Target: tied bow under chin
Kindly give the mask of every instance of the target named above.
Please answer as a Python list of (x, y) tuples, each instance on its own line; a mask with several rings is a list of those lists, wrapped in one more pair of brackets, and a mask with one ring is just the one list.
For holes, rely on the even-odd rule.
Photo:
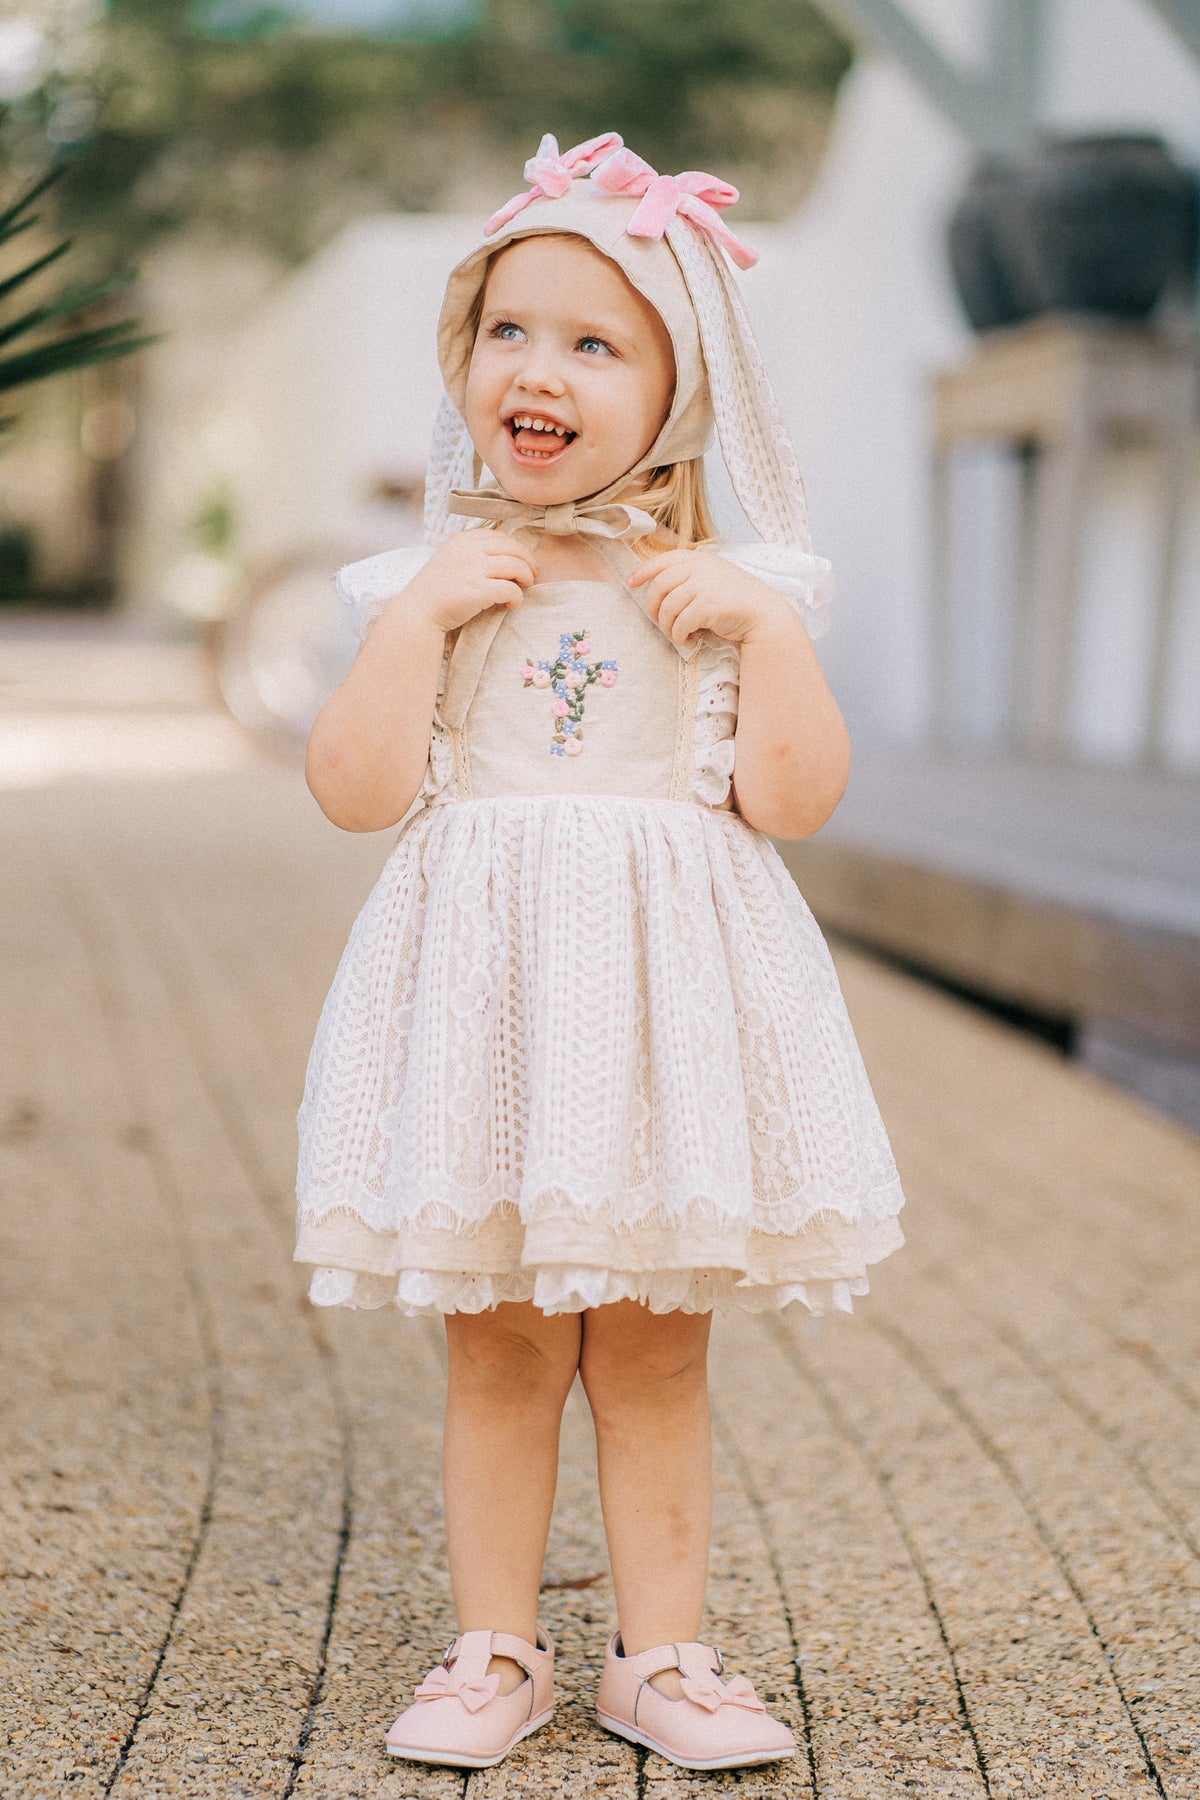
[(495, 522), (511, 530), (528, 529), (545, 532), (552, 536), (589, 535), (611, 540), (646, 537), (656, 530), (656, 521), (649, 513), (629, 503), (616, 501), (595, 504), (568, 502), (557, 505), (539, 506), (526, 504), (495, 490), (486, 489), (453, 489), (449, 505), (450, 512)]
[(751, 1682), (743, 1675), (735, 1675), (726, 1683), (722, 1683), (714, 1673), (702, 1678), (682, 1676), (680, 1685), (685, 1697), (713, 1713), (723, 1705), (733, 1705), (755, 1712), (766, 1712), (765, 1704), (757, 1695)]
[(451, 1696), (458, 1698), (470, 1713), (476, 1713), (499, 1692), (500, 1678), (498, 1673), (468, 1678), (458, 1673), (458, 1664), (450, 1668), (440, 1663), (424, 1679), (415, 1692), (416, 1701), (434, 1700)]
[(590, 180), (607, 194), (642, 198), (626, 228), (628, 236), (660, 240), (676, 214), (692, 222), (727, 250), (734, 263), (745, 271), (758, 261), (757, 253), (735, 236), (720, 218), (716, 209), (733, 205), (739, 198), (738, 190), (730, 184), (702, 171), (686, 171), (676, 176), (661, 175), (633, 151), (623, 147), (616, 150), (590, 173)]
[(498, 231), (518, 213), (537, 198), (559, 198), (568, 192), (574, 179), (587, 174), (600, 161), (622, 146), (623, 140), (619, 134), (610, 132), (588, 140), (560, 154), (555, 136), (546, 133), (541, 140), (537, 154), (524, 165), (524, 178), (531, 184), (528, 192), (514, 197), (493, 215), (484, 226), (484, 235), (489, 236)]

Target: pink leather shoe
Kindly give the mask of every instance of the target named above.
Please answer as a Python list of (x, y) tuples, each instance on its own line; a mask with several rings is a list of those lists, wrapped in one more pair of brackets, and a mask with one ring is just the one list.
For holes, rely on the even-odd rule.
[[(444, 1658), (417, 1687), (414, 1703), (400, 1715), (385, 1736), (389, 1755), (437, 1764), (469, 1768), (489, 1767), (499, 1763), (515, 1744), (549, 1721), (553, 1713), (554, 1645), (539, 1627), (537, 1647), (506, 1633), (478, 1630), (460, 1634), (451, 1643)], [(487, 1673), (491, 1656), (509, 1657), (526, 1671), (527, 1679), (511, 1694), (499, 1694), (500, 1675)]]
[[(618, 1633), (609, 1642), (597, 1700), (597, 1720), (608, 1730), (661, 1755), (677, 1765), (698, 1771), (756, 1764), (792, 1756), (798, 1747), (790, 1730), (769, 1715), (750, 1682), (740, 1675), (722, 1684), (723, 1663), (719, 1650), (699, 1643), (670, 1644), (625, 1657)], [(685, 1698), (676, 1700), (659, 1692), (650, 1682), (652, 1675), (678, 1667)]]

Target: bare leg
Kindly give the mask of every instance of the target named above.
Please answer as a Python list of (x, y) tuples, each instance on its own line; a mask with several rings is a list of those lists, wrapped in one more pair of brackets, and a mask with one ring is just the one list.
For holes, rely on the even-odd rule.
[[(452, 1585), (460, 1631), (496, 1629), (535, 1642), (539, 1589), (556, 1485), (561, 1414), (578, 1366), (581, 1336), (580, 1315), (545, 1316), (530, 1304), (507, 1303), (478, 1315), (454, 1314), (446, 1316), (449, 1370), (443, 1462), (446, 1530)], [(526, 1678), (516, 1663), (496, 1657), (491, 1666), (502, 1674), (502, 1692), (510, 1692)]]
[[(674, 1312), (657, 1316), (634, 1302), (616, 1302), (584, 1314), (580, 1371), (595, 1423), (603, 1514), (612, 1568), (623, 1647), (628, 1655), (666, 1643), (697, 1640), (702, 1625), (711, 1531), (711, 1444), (706, 1361), (711, 1315)], [(673, 1671), (654, 1680), (663, 1691), (678, 1695), (678, 1676)]]

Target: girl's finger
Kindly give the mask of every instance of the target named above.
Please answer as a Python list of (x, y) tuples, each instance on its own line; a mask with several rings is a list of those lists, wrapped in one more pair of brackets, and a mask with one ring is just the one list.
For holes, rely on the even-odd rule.
[(651, 590), (655, 590), (655, 608), (652, 619), (666, 631), (671, 627), (671, 619), (694, 595), (697, 589), (690, 571), (683, 565), (677, 569), (665, 569), (651, 585)]
[(657, 622), (666, 635), (672, 636), (675, 623), (679, 617), (698, 598), (694, 582), (684, 580), (674, 588), (659, 611)]
[(502, 537), (485, 547), (490, 562), (502, 559), (509, 564), (516, 559), (528, 568), (532, 577), (536, 579), (536, 565), (530, 548), (514, 538)]
[(530, 585), (535, 578), (535, 570), (527, 560), (514, 556), (491, 558), (486, 571), (486, 579), (491, 580), (515, 581), (524, 586)]
[(698, 616), (701, 610), (694, 597), (676, 614), (668, 634), (677, 646), (682, 644), (698, 631), (704, 629), (704, 620)]
[(673, 561), (691, 553), (677, 549), (661, 553), (646, 560), (628, 577), (628, 585), (632, 587), (640, 586), (651, 580)]
[(526, 557), (532, 555), (529, 546), (511, 534), (495, 531), (486, 533), (485, 548), (491, 553), (517, 554)]
[(644, 602), (645, 608), (649, 616), (659, 622), (662, 607), (668, 595), (674, 592), (682, 585), (690, 581), (690, 574), (686, 564), (677, 564), (662, 571), (652, 580), (647, 589)]

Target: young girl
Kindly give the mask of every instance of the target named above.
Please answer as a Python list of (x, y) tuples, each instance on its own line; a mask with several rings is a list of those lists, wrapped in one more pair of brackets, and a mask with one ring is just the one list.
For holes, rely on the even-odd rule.
[[(561, 155), (549, 137), (525, 170), (530, 187), (487, 223), (483, 244), (452, 272), (438, 330), (446, 394), (429, 473), (430, 550), (392, 552), (341, 570), (339, 586), (367, 635), (350, 675), (321, 711), (308, 746), (307, 779), (326, 815), (348, 830), (404, 829), (352, 935), (318, 1026), (301, 1113), (298, 1259), (317, 1265), (310, 1296), (319, 1304), (444, 1313), (450, 1355), (444, 1462), (446, 1532), (459, 1634), (386, 1736), (392, 1755), (467, 1767), (490, 1766), (551, 1717), (553, 1651), (536, 1617), (564, 1401), (578, 1372), (595, 1419), (601, 1496), (619, 1619), (598, 1690), (600, 1724), (691, 1769), (725, 1768), (793, 1755), (794, 1738), (700, 1638), (711, 1526), (706, 1347), (714, 1308), (844, 1308), (867, 1288), (865, 1268), (901, 1243), (897, 1176), (822, 938), (768, 838), (814, 833), (836, 806), (848, 774), (847, 734), (809, 641), (828, 588), (828, 564), (810, 553), (801, 478), (726, 260), (754, 261), (718, 215), (737, 191), (705, 174), (660, 177), (610, 134)], [(733, 487), (762, 543), (717, 547), (701, 476), (714, 418)]]

